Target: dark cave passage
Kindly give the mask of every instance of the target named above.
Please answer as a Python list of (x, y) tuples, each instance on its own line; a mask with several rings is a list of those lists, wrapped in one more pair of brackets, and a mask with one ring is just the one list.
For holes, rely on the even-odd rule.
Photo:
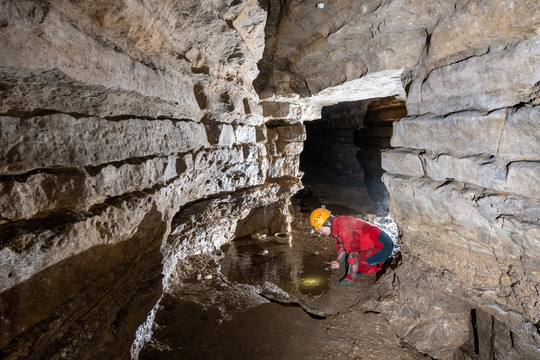
[(405, 103), (393, 97), (379, 99), (373, 99), (354, 102), (345, 102), (323, 108), (320, 120), (305, 122), (307, 137), (300, 157), (300, 170), (304, 172), (303, 181), (304, 186), (311, 191), (325, 185), (337, 189), (332, 193), (333, 199), (321, 199), (330, 203), (348, 206), (363, 213), (376, 213), (380, 215), (388, 215), (388, 193), (381, 179), (383, 171), (381, 164), (381, 152), (390, 147), (392, 131), (392, 123), (406, 115)]

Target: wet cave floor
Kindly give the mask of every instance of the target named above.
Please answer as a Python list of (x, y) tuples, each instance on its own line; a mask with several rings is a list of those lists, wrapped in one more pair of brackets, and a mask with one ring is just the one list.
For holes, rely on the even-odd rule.
[[(370, 202), (365, 191), (357, 181), (340, 172), (332, 171), (316, 182), (304, 182), (305, 188), (292, 199), (292, 241), (288, 244), (277, 243), (272, 235), (253, 240), (249, 237), (239, 238), (221, 248), (216, 254), (191, 258), (188, 265), (192, 276), (177, 282), (161, 300), (162, 307), (156, 315), (152, 339), (140, 352), (138, 359), (426, 359), (423, 355), (411, 348), (396, 336), (387, 320), (374, 310), (377, 301), (395, 298), (390, 282), (395, 261), (387, 261), (385, 270), (376, 274), (359, 275), (351, 286), (342, 289), (334, 284), (346, 274), (344, 269), (331, 270), (327, 263), (335, 257), (335, 246), (331, 238), (309, 233), (309, 213), (323, 202), (328, 202), (328, 207), (336, 215), (356, 216), (388, 228), (394, 224), (387, 218), (376, 213), (377, 205)], [(202, 279), (197, 280), (195, 272), (200, 272)]]

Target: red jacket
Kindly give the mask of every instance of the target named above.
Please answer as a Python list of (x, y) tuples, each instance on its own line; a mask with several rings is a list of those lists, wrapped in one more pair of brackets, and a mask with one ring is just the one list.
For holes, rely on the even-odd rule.
[[(347, 260), (350, 265), (354, 265), (358, 261), (358, 271), (364, 273), (370, 273), (377, 272), (380, 268), (375, 265), (369, 265), (363, 261), (384, 248), (384, 244), (377, 239), (381, 233), (381, 229), (366, 222), (359, 219), (345, 216), (333, 217), (332, 231), (332, 235), (335, 241), (337, 250), (337, 260), (341, 262), (345, 260), (345, 254), (355, 253), (359, 253), (358, 260), (355, 261), (351, 258)], [(355, 274), (349, 274), (354, 278)]]

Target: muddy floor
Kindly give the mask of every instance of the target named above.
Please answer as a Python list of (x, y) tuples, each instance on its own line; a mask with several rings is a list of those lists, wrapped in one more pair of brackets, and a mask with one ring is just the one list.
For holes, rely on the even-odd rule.
[(357, 216), (386, 228), (390, 232), (398, 232), (393, 223), (383, 214), (377, 212), (377, 204), (370, 201), (362, 185), (355, 179), (334, 170), (305, 183), (305, 188), (292, 199), (293, 227), (290, 244), (280, 244), (271, 236), (256, 239), (240, 238), (224, 246), (215, 254), (190, 259), (192, 267), (201, 269), (201, 280), (193, 276), (178, 282), (161, 301), (162, 308), (156, 315), (156, 327), (151, 341), (140, 352), (138, 359), (425, 359), (423, 355), (411, 348), (396, 336), (388, 322), (374, 310), (378, 301), (393, 299), (394, 295), (391, 284), (392, 270), (399, 262), (395, 259), (386, 262), (383, 272), (359, 276), (351, 286), (342, 289), (334, 284), (344, 276), (345, 269), (331, 270), (327, 263), (335, 257), (334, 243), (331, 238), (309, 233), (309, 213), (324, 202), (335, 215)]

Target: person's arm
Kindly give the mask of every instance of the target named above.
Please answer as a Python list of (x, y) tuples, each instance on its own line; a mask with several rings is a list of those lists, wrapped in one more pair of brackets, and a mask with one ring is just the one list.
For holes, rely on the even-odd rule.
[(334, 261), (332, 261), (332, 268), (339, 268), (340, 266), (345, 264), (346, 255), (346, 251), (340, 239), (336, 236), (334, 236), (335, 244), (336, 242), (337, 253), (336, 257)]
[(359, 262), (359, 253), (357, 252), (352, 252), (348, 254), (347, 255), (347, 261), (349, 265), (346, 277), (341, 280), (336, 284), (339, 286), (349, 286), (354, 280), (356, 276), (358, 270)]
[(346, 254), (347, 256), (345, 249), (342, 248), (342, 249), (338, 251), (335, 261), (337, 261), (340, 265), (344, 265), (345, 264)]

